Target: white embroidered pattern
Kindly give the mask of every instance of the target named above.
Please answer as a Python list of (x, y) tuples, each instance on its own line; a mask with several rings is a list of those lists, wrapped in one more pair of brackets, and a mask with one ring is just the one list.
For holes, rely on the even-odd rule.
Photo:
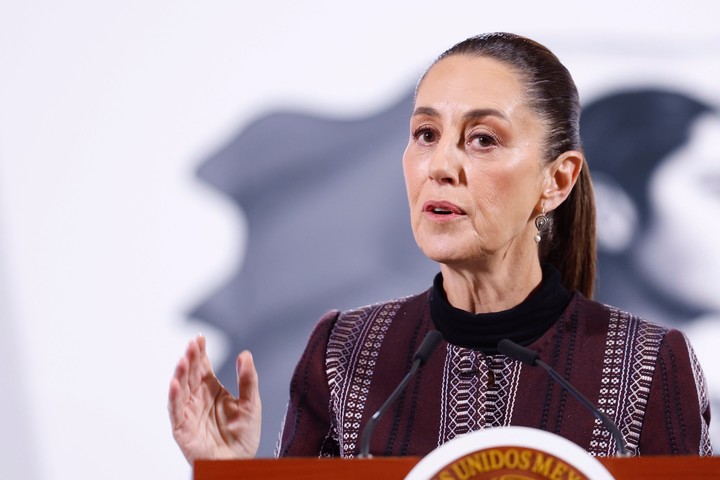
[(400, 300), (388, 303), (378, 304), (353, 311), (339, 317), (328, 342), (326, 362), (326, 368), (330, 390), (331, 411), (336, 413), (335, 421), (341, 457), (353, 457), (360, 434), (361, 422), (379, 350), (390, 323), (400, 307)]
[(489, 356), (477, 351), (448, 344), (446, 354), (443, 377), (440, 422), (438, 446), (459, 435), (487, 427), (506, 426), (510, 424), (520, 376), (521, 364), (502, 355)]
[[(667, 329), (652, 323), (643, 321), (625, 312), (611, 308), (598, 402), (598, 406), (618, 427), (631, 454), (637, 454), (641, 430), (659, 347)], [(595, 419), (589, 453), (596, 456), (608, 456), (616, 453), (616, 446), (609, 432), (599, 420)]]

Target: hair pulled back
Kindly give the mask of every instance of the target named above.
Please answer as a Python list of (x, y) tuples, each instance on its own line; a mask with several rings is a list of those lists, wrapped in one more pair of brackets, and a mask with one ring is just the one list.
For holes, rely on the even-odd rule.
[[(525, 94), (528, 104), (547, 127), (547, 140), (544, 146), (544, 163), (549, 164), (564, 152), (572, 150), (582, 151), (579, 123), (581, 110), (576, 86), (568, 70), (550, 50), (533, 40), (511, 33), (489, 33), (469, 38), (455, 45), (440, 55), (433, 65), (446, 57), (457, 55), (492, 58), (505, 64), (518, 73), (525, 87)], [(596, 264), (595, 205), (588, 169), (583, 166), (576, 184), (568, 198), (549, 215), (552, 220), (548, 235), (541, 241), (540, 260), (552, 264), (561, 272), (564, 285), (570, 290), (578, 290), (590, 299), (593, 294)]]

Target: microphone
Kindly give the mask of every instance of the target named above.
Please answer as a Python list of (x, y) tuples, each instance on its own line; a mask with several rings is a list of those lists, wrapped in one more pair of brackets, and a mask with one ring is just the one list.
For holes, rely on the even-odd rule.
[(533, 366), (540, 366), (567, 391), (571, 393), (576, 399), (592, 413), (594, 417), (601, 421), (605, 428), (609, 430), (616, 443), (618, 456), (630, 456), (625, 445), (622, 435), (617, 427), (614, 423), (605, 413), (601, 411), (566, 380), (555, 370), (550, 366), (539, 358), (539, 353), (533, 350), (523, 347), (508, 339), (503, 339), (498, 344), (497, 348), (500, 353), (526, 364)]
[(366, 425), (361, 436), (359, 458), (370, 458), (369, 454), (370, 440), (374, 430), (380, 419), (404, 390), (409, 382), (414, 376), (420, 367), (426, 363), (430, 356), (442, 339), (442, 335), (436, 330), (431, 330), (426, 335), (414, 355), (412, 367), (387, 399), (373, 415)]

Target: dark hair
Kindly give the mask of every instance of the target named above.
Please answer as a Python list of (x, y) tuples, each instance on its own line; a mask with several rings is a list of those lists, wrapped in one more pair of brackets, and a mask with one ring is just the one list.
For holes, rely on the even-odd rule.
[(689, 140), (691, 126), (703, 114), (714, 111), (710, 106), (680, 93), (658, 89), (639, 89), (617, 92), (595, 101), (584, 109), (581, 127), (583, 142), (592, 171), (606, 174), (619, 184), (632, 199), (637, 207), (640, 215), (640, 223), (643, 228), (648, 225), (652, 211), (649, 204), (648, 183), (654, 171), (673, 151), (686, 144)]
[[(544, 159), (548, 164), (564, 152), (572, 150), (582, 151), (579, 128), (580, 107), (577, 89), (569, 72), (549, 49), (530, 39), (510, 33), (489, 33), (470, 38), (457, 44), (441, 54), (433, 64), (449, 56), (460, 55), (491, 58), (504, 63), (518, 73), (525, 86), (528, 104), (544, 123), (548, 131), (548, 139), (545, 146)], [(541, 242), (540, 261), (551, 263), (560, 270), (566, 288), (579, 291), (591, 299), (593, 293), (596, 262), (595, 209), (593, 193), (588, 168), (582, 168), (577, 183), (567, 199), (551, 214), (552, 220), (548, 236)]]

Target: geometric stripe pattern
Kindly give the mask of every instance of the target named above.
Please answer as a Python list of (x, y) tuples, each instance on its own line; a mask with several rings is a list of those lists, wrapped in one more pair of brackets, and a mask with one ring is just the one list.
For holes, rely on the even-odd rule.
[(330, 391), (331, 411), (335, 413), (335, 426), (341, 457), (353, 457), (360, 434), (361, 421), (376, 363), (378, 351), (387, 330), (395, 314), (400, 307), (401, 300), (373, 305), (340, 316), (329, 340), (326, 358), (326, 369)]
[(443, 376), (440, 423), (438, 446), (459, 435), (489, 427), (506, 426), (510, 424), (522, 366), (521, 362), (512, 360), (502, 355), (486, 355), (479, 351), (448, 344), (446, 353)]
[[(608, 333), (604, 356), (598, 403), (598, 407), (618, 426), (630, 454), (637, 455), (643, 419), (646, 409), (659, 346), (667, 330), (659, 325), (648, 322), (642, 322), (636, 317), (611, 307)], [(589, 453), (596, 456), (607, 456), (616, 454), (616, 445), (610, 433), (599, 420), (595, 419)]]

